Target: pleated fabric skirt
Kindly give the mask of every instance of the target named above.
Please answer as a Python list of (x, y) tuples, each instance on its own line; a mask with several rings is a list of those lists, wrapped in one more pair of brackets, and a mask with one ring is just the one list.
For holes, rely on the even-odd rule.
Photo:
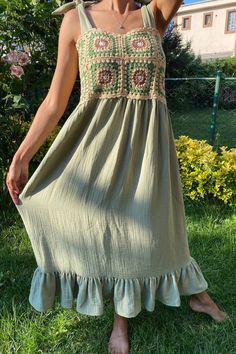
[(31, 304), (37, 311), (46, 311), (54, 305), (55, 296), (59, 296), (61, 306), (68, 308), (75, 307), (78, 312), (89, 315), (102, 315), (104, 310), (104, 299), (109, 297), (113, 298), (116, 313), (126, 317), (134, 317), (144, 308), (149, 311), (154, 311), (156, 299), (169, 306), (180, 306), (180, 296), (201, 292), (207, 289), (208, 285), (196, 261), (190, 254), (187, 235), (182, 187), (172, 127), (166, 103), (153, 99), (148, 100), (128, 99), (124, 97), (95, 99), (77, 105), (63, 126), (39, 165), (28, 181), (20, 195), (21, 204), (16, 206), (22, 218), (31, 243), (37, 264), (32, 280), (29, 298)]

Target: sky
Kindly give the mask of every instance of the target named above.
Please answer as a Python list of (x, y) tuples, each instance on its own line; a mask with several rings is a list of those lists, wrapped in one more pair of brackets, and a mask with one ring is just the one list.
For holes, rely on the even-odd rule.
[(188, 4), (198, 2), (202, 0), (184, 0), (185, 4)]

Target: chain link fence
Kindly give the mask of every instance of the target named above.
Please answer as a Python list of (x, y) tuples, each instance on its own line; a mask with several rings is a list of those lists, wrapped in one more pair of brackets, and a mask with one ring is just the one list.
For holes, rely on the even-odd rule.
[(236, 77), (225, 77), (221, 71), (218, 71), (215, 77), (177, 78), (166, 78), (165, 83), (167, 103), (172, 123), (173, 131), (176, 139), (181, 135), (186, 135), (194, 139), (207, 140), (216, 149), (220, 146), (224, 145), (230, 147), (236, 147)]
[[(216, 149), (220, 146), (224, 145), (228, 147), (236, 147), (236, 77), (225, 77), (221, 71), (218, 71), (215, 77), (168, 78), (165, 79), (165, 86), (167, 102), (175, 138), (177, 138), (181, 135), (186, 135), (194, 139), (205, 140)], [(74, 93), (66, 110), (62, 123), (66, 120), (73, 107), (78, 103), (78, 93), (80, 90), (80, 83), (78, 79), (74, 88)]]

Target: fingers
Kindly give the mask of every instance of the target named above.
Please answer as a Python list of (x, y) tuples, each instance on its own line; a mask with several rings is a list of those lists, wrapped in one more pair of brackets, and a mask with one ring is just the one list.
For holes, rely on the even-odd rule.
[(28, 179), (28, 164), (27, 166), (18, 161), (13, 161), (15, 162), (11, 164), (5, 180), (9, 193), (14, 203), (14, 204), (19, 205), (20, 203), (19, 195), (27, 183)]
[(9, 191), (9, 193), (14, 203), (14, 204), (19, 205), (20, 203), (18, 196), (19, 193), (20, 195), (20, 191), (15, 181), (16, 180), (11, 179), (7, 174), (6, 183), (7, 187)]

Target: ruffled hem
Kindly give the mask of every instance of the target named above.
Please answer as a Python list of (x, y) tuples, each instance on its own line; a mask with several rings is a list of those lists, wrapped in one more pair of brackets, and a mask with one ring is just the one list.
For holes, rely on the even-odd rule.
[(46, 311), (52, 307), (56, 296), (60, 296), (60, 303), (63, 308), (72, 308), (75, 299), (76, 301), (76, 311), (82, 314), (96, 316), (102, 315), (104, 311), (104, 299), (109, 297), (113, 298), (116, 313), (120, 315), (128, 318), (137, 316), (140, 311), (144, 308), (150, 312), (154, 311), (156, 299), (168, 306), (180, 306), (181, 302), (180, 295), (189, 295), (201, 292), (208, 288), (208, 284), (194, 258), (190, 256), (190, 261), (178, 270), (155, 277), (128, 278), (108, 277), (85, 277), (70, 273), (53, 272), (51, 273), (44, 273), (37, 267), (35, 271), (32, 280), (29, 298), (30, 304), (38, 311), (42, 312)]

